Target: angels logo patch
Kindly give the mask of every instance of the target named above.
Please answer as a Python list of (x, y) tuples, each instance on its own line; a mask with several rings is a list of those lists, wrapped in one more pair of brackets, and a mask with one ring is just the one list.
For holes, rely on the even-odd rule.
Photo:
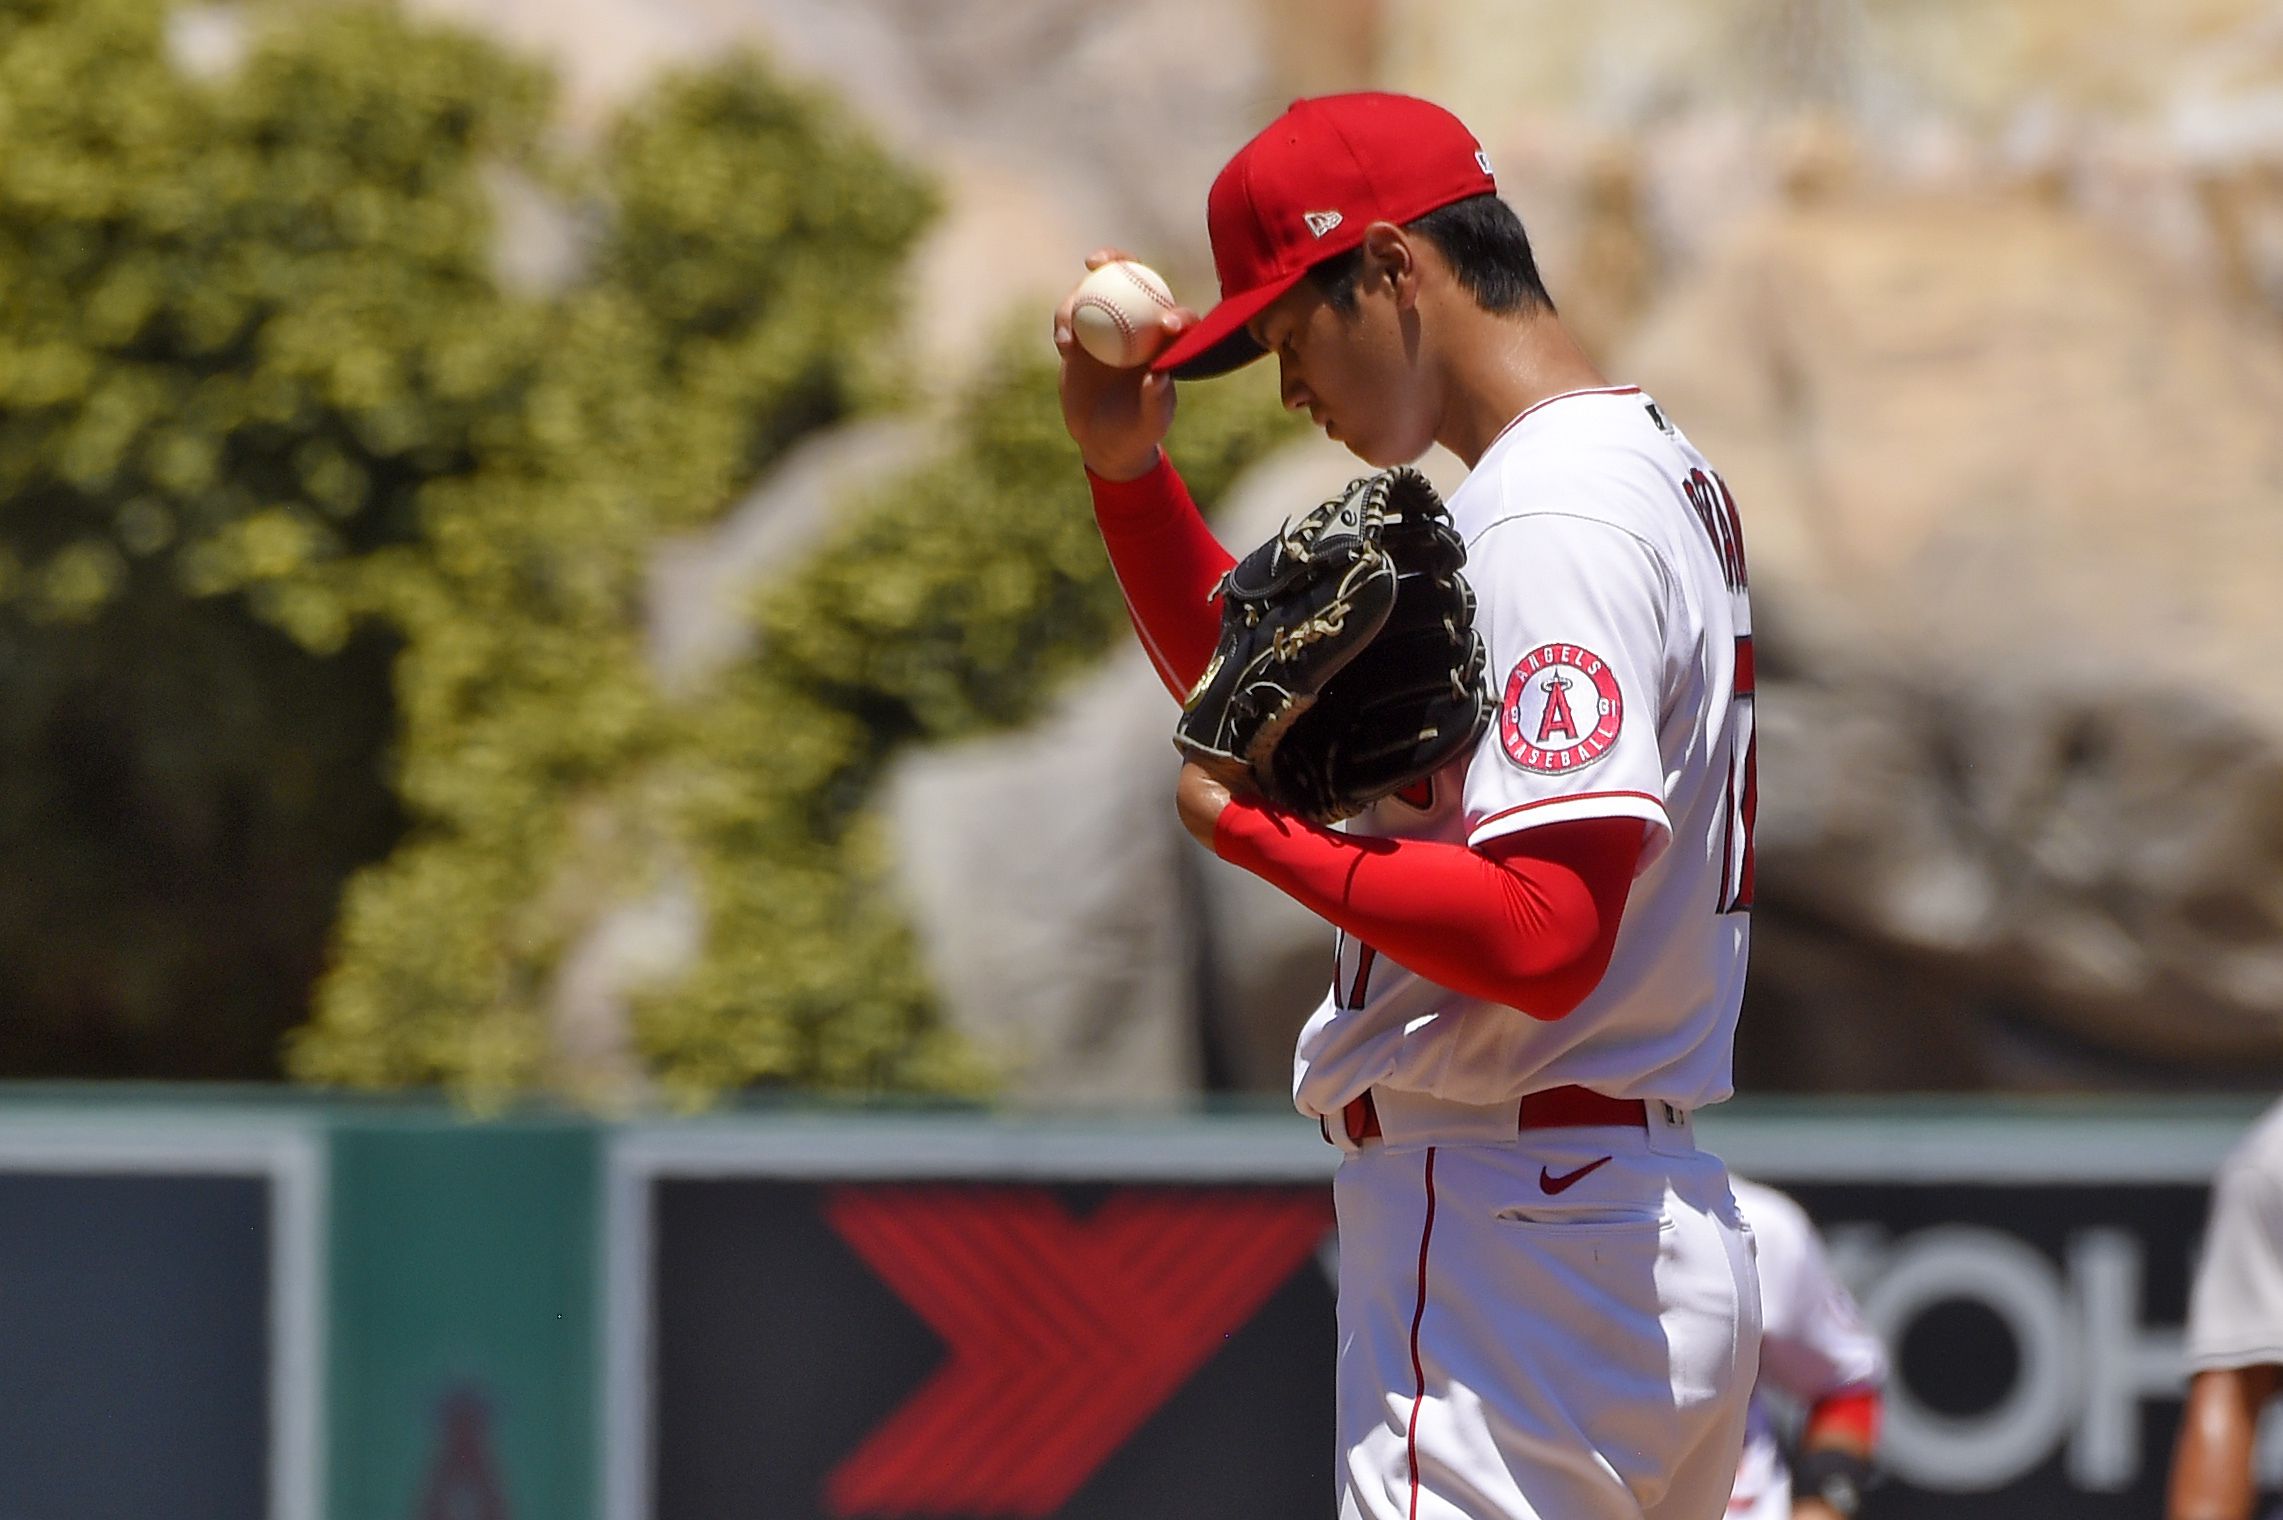
[(1552, 643), (1532, 651), (1515, 666), (1506, 683), (1500, 713), (1500, 735), (1507, 755), (1526, 770), (1559, 775), (1589, 766), (1612, 750), (1623, 722), (1623, 699), (1614, 673), (1602, 658), (1574, 644)]

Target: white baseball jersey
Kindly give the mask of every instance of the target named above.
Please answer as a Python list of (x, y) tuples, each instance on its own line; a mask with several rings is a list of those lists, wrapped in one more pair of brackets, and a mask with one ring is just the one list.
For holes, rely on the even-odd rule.
[(1420, 794), (1391, 797), (1348, 826), (1353, 833), (1480, 843), (1559, 820), (1629, 816), (1647, 825), (1646, 846), (1606, 974), (1594, 994), (1566, 1017), (1549, 1023), (1440, 988), (1342, 935), (1333, 990), (1299, 1038), (1294, 1093), (1303, 1112), (1335, 1119), (1345, 1103), (1374, 1085), (1486, 1105), (1565, 1084), (1692, 1108), (1730, 1096), (1732, 1042), (1748, 951), (1754, 782), (1750, 626), (1741, 533), (1731, 495), (1703, 458), (1636, 387), (1566, 393), (1527, 410), (1494, 441), (1448, 504), (1463, 539), (1500, 704), (1497, 718), (1471, 756), (1440, 773)]
[[(1645, 849), (1603, 982), (1576, 1010), (1554, 1023), (1456, 994), (1342, 936), (1333, 993), (1301, 1033), (1295, 1097), (1347, 1150), (1334, 1185), (1340, 1221), (1339, 1479), (1342, 1520), (1716, 1520), (1730, 1498), (1756, 1362), (1760, 1297), (1749, 1242), (1718, 1159), (1695, 1148), (1689, 1109), (1726, 1097), (1747, 944), (1753, 810), (1749, 630), (1741, 539), (1729, 495), (1701, 457), (1636, 388), (1570, 392), (1524, 412), (1487, 450), (1451, 502), (1500, 699), (1498, 719), (1470, 757), (1349, 825), (1357, 833), (1476, 843), (1548, 822), (1618, 816), (1646, 825)], [(1518, 1129), (1514, 1099), (1566, 1083), (1653, 1102), (1645, 1124)], [(1358, 1146), (1341, 1128), (1343, 1105), (1372, 1089), (1383, 1138)]]
[(2272, 1108), (2232, 1152), (2215, 1177), (2203, 1254), (2192, 1289), (2187, 1336), (2188, 1362), (2197, 1371), (2283, 1363), (2283, 1103)]
[(1729, 1510), (1739, 1520), (1787, 1520), (1792, 1512), (1789, 1477), (1770, 1407), (1771, 1394), (1803, 1409), (1835, 1393), (1883, 1388), (1888, 1374), (1887, 1354), (1834, 1274), (1814, 1226), (1795, 1200), (1771, 1188), (1732, 1176), (1729, 1184), (1754, 1235), (1762, 1304), (1760, 1367)]

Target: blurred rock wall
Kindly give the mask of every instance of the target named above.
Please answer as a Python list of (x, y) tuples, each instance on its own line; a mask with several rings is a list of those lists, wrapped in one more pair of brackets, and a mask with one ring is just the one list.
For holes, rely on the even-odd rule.
[(2275, 329), (2210, 284), (2185, 280), (2073, 211), (2030, 197), (1843, 195), (1770, 213), (1740, 233), (1626, 345), (1627, 362), (1743, 490), (1762, 644), (1762, 882), (1752, 1044), (1762, 1076), (1791, 1085), (2062, 1085), (2273, 1078), (2283, 1046), (2283, 608), (2283, 349)]
[[(748, 40), (835, 89), (946, 183), (952, 208), (914, 277), (916, 348), (931, 376), (954, 377), (976, 336), (1010, 312), (1039, 321), (1087, 247), (1114, 241), (1154, 258), (1199, 305), (1210, 292), (1199, 211), (1218, 162), (1294, 93), (1376, 82), (1438, 97), (1476, 126), (1533, 233), (1562, 308), (1615, 372), (1648, 385), (1726, 474), (1744, 504), (1763, 639), (1763, 898), (1740, 1065), (1747, 1083), (1797, 1088), (2259, 1086), (2283, 1081), (2283, 545), (2283, 4), (2235, 0), (1605, 0), (1254, 0), (970, 0), (419, 0), (556, 54), (567, 73), (573, 131), (647, 70)], [(1203, 1084), (1280, 1088), (1292, 1030), (1322, 987), (1325, 934), (1276, 895), (1187, 851), (1170, 818), (1169, 703), (1139, 661), (1121, 657), (1034, 732), (913, 760), (887, 799), (909, 847), (906, 885), (954, 1013), (1036, 1096), (1177, 1095)], [(1228, 532), (1241, 542), (1346, 478), (1350, 462), (1318, 443), (1262, 469)]]

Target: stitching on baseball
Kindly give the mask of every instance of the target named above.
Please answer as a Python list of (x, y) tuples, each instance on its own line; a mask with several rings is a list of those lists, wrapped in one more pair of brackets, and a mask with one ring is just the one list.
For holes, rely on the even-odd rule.
[(1162, 309), (1169, 311), (1175, 310), (1175, 303), (1167, 297), (1161, 295), (1137, 273), (1132, 262), (1122, 261), (1117, 266), (1121, 274), (1136, 288)]
[(1085, 296), (1075, 303), (1074, 310), (1087, 309), (1097, 310), (1108, 316), (1124, 337), (1131, 339), (1137, 331), (1128, 318), (1115, 304), (1100, 296)]

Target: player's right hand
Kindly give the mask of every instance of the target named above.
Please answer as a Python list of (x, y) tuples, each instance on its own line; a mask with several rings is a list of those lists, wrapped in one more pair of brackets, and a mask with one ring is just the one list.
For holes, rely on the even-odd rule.
[[(1099, 362), (1077, 342), (1070, 322), (1075, 286), (1054, 312), (1053, 339), (1061, 360), (1059, 392), (1066, 427), (1079, 448), (1086, 466), (1103, 479), (1118, 481), (1136, 479), (1153, 468), (1176, 407), (1173, 378), (1146, 368), (1116, 369)], [(1167, 341), (1199, 319), (1194, 312), (1183, 306), (1159, 317)], [(1089, 272), (1113, 260), (1132, 257), (1118, 249), (1104, 248), (1089, 255), (1085, 264)]]

